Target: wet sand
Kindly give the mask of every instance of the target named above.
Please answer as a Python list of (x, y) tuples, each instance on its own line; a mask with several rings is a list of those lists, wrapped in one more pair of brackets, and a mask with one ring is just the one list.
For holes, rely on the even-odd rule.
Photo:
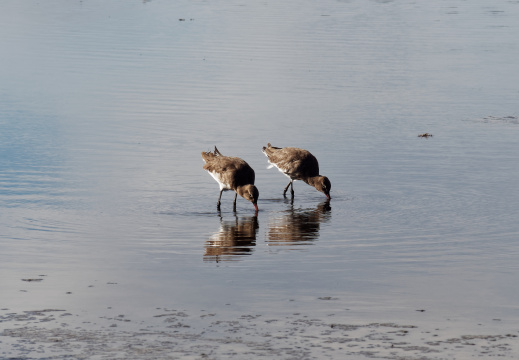
[(471, 332), (461, 332), (453, 321), (447, 319), (430, 326), (385, 322), (363, 323), (346, 323), (345, 318), (329, 314), (324, 318), (314, 318), (301, 313), (295, 313), (282, 317), (272, 317), (264, 314), (246, 313), (236, 316), (223, 315), (202, 310), (197, 313), (175, 309), (153, 309), (154, 315), (147, 319), (133, 320), (131, 315), (121, 314), (112, 309), (113, 315), (95, 317), (89, 320), (85, 314), (75, 314), (62, 309), (43, 309), (19, 312), (12, 312), (5, 308), (0, 311), (0, 359), (236, 359), (270, 358), (283, 359), (435, 359), (502, 358), (519, 360), (519, 332), (495, 331), (499, 319), (494, 319), (492, 324), (480, 324)]

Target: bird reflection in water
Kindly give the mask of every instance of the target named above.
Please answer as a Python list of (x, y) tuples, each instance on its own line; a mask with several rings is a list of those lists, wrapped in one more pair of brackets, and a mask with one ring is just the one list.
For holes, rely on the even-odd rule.
[(268, 246), (295, 245), (304, 245), (318, 239), (321, 223), (326, 222), (331, 218), (331, 212), (330, 201), (328, 200), (321, 203), (314, 209), (294, 209), (293, 202), (290, 202), (291, 207), (281, 216), (270, 220), (268, 235)]
[(209, 262), (232, 261), (239, 260), (239, 256), (252, 254), (253, 248), (256, 244), (256, 238), (259, 225), (257, 216), (243, 217), (238, 218), (235, 214), (234, 220), (224, 220), (220, 215), (220, 230), (211, 236), (205, 243), (205, 248), (204, 261)]

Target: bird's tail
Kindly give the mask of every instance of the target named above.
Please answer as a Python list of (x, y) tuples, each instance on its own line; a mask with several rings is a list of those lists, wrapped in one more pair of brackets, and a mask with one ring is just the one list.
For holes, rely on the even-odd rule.
[(214, 154), (216, 156), (223, 156), (217, 148), (215, 145)]
[(202, 152), (201, 154), (204, 161), (205, 162), (207, 162), (213, 159), (218, 156), (223, 156), (220, 152), (215, 146), (214, 152)]

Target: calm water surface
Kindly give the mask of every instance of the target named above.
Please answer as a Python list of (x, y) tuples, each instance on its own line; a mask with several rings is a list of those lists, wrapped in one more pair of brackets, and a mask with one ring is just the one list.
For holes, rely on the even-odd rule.
[[(0, 4), (0, 287), (0, 308), (14, 312), (44, 308), (66, 309), (81, 314), (78, 323), (113, 307), (145, 321), (156, 308), (167, 307), (237, 313), (283, 314), (296, 311), (322, 317), (332, 313), (357, 321), (397, 321), (413, 323), (453, 319), (466, 328), (498, 320), (504, 329), (513, 329), (519, 319), (519, 160), (519, 42), (518, 1), (323, 1), (319, 2), (65, 1), (45, 2), (8, 0)], [(221, 214), (216, 211), (218, 184), (203, 171), (200, 153), (217, 145), (222, 154), (243, 157), (256, 171), (260, 211), (256, 217), (251, 204), (239, 198), (237, 213), (232, 212), (233, 194), (223, 194)], [(305, 184), (296, 181), (294, 202), (281, 196), (287, 179), (268, 165), (260, 149), (270, 141), (274, 146), (296, 146), (308, 149), (319, 159), (321, 172), (332, 180), (332, 202)], [(434, 137), (418, 138), (425, 131)]]

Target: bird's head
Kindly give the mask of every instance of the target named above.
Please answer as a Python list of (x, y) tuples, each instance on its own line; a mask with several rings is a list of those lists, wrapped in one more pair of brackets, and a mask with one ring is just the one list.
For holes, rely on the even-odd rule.
[(247, 185), (241, 186), (238, 192), (240, 196), (253, 203), (255, 210), (258, 211), (257, 201), (259, 197), (259, 192), (256, 186), (254, 185), (249, 185), (251, 184)]
[(318, 191), (323, 192), (326, 196), (329, 201), (331, 199), (330, 194), (331, 187), (331, 183), (327, 177), (325, 176), (320, 176), (314, 184), (315, 187)]

